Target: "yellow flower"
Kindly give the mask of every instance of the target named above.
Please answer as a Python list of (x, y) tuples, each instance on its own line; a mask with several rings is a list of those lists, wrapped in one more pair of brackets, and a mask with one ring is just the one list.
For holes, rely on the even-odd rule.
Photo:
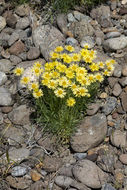
[(50, 55), (52, 59), (58, 59), (59, 58), (59, 54), (55, 52), (51, 52)]
[(69, 85), (69, 79), (68, 81), (66, 77), (62, 77), (60, 78), (59, 79), (59, 85), (63, 87), (63, 88), (67, 88)]
[(51, 62), (51, 65), (50, 63), (46, 63), (45, 66), (45, 71), (49, 71), (53, 69), (54, 67)]
[(74, 98), (70, 97), (71, 98), (67, 99), (67, 104), (69, 107), (73, 107), (74, 106), (76, 102)]
[(21, 84), (24, 84), (25, 85), (29, 83), (30, 79), (29, 77), (23, 77), (21, 80)]
[(112, 71), (114, 70), (114, 66), (113, 65), (109, 65), (108, 67), (107, 65), (107, 70)]
[(78, 67), (76, 74), (78, 75), (81, 74), (85, 76), (87, 74), (87, 70), (83, 67)]
[(68, 64), (72, 62), (72, 57), (68, 56), (70, 55), (65, 55), (67, 56), (62, 60), (66, 63), (68, 63)]
[(83, 79), (78, 82), (80, 82), (82, 86), (88, 86), (92, 83), (86, 78), (83, 78)]
[(74, 83), (71, 84), (71, 89), (72, 91), (76, 89), (77, 87), (78, 86)]
[(88, 67), (92, 70), (90, 71), (98, 71), (99, 69), (99, 68), (98, 64), (93, 63)]
[(98, 66), (102, 69), (103, 69), (105, 65), (104, 64), (103, 62), (98, 62)]
[(83, 80), (84, 76), (82, 74), (78, 74), (77, 76), (76, 74), (76, 80), (79, 82)]
[(85, 43), (84, 48), (86, 49), (90, 48), (90, 45), (87, 43)]
[(84, 56), (83, 59), (86, 63), (92, 63), (92, 59), (93, 61), (92, 56), (91, 58), (88, 54), (88, 56)]
[(44, 74), (43, 72), (42, 78), (44, 79), (48, 79), (48, 81), (51, 77), (51, 74), (49, 72), (45, 72)]
[(43, 96), (43, 93), (41, 89), (37, 91), (35, 91), (34, 90), (33, 95), (35, 98), (39, 98)]
[(88, 56), (89, 55), (89, 51), (86, 49), (82, 49), (80, 52), (81, 56), (84, 57)]
[(78, 65), (76, 64), (72, 64), (72, 66), (71, 64), (69, 68), (71, 69), (71, 70), (76, 72), (78, 67)]
[(41, 66), (42, 66), (40, 62), (38, 61), (39, 62), (35, 62), (34, 65), (36, 67), (41, 68)]
[(74, 47), (70, 46), (72, 45), (68, 45), (64, 47), (66, 48), (65, 49), (70, 52), (73, 52), (75, 50)]
[(73, 53), (72, 60), (72, 61), (77, 62), (78, 62), (82, 59), (81, 58), (80, 54), (76, 53), (74, 55)]
[(63, 64), (61, 63), (59, 63), (56, 67), (56, 68), (59, 72), (64, 73), (65, 72), (67, 67)]
[(73, 94), (77, 97), (81, 97), (82, 95), (82, 97), (87, 95), (88, 90), (84, 87), (80, 87), (78, 88), (77, 88), (73, 90)]
[(106, 70), (102, 73), (106, 76), (110, 76), (111, 72), (107, 70)]
[(37, 83), (32, 83), (30, 86), (30, 90), (37, 90), (39, 88), (39, 84)]
[(55, 80), (50, 80), (48, 84), (48, 88), (53, 89), (55, 89), (57, 86), (57, 81)]
[(96, 80), (99, 80), (97, 81), (102, 82), (104, 79), (102, 75), (98, 73), (95, 75)]
[(51, 73), (51, 77), (54, 78), (58, 78), (60, 75), (60, 73), (56, 71), (54, 71)]
[(66, 71), (66, 76), (70, 79), (72, 79), (74, 76), (74, 72), (68, 69)]
[(41, 69), (38, 67), (34, 66), (33, 68), (33, 72), (34, 72), (36, 76), (38, 76), (42, 73), (43, 69)]
[(116, 61), (112, 59), (110, 61), (111, 64), (116, 64)]
[(14, 74), (17, 76), (23, 75), (21, 74), (25, 71), (23, 70), (25, 69), (18, 67), (14, 70)]
[(43, 85), (48, 86), (49, 82), (49, 80), (47, 79), (43, 79), (41, 82)]
[(91, 83), (95, 82), (95, 78), (93, 74), (89, 74), (87, 77), (89, 82)]
[(61, 46), (57, 46), (54, 51), (56, 52), (60, 52), (63, 51), (63, 47)]
[(64, 97), (66, 94), (65, 90), (61, 88), (58, 88), (58, 89), (54, 91), (54, 92), (57, 97), (64, 98)]

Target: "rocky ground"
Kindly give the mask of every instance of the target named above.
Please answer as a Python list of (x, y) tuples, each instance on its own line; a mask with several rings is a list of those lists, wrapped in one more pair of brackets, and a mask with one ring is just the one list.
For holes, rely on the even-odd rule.
[[(15, 189), (36, 190), (60, 190), (64, 189), (73, 190), (87, 190), (94, 189), (109, 190), (122, 189), (127, 190), (127, 118), (126, 114), (127, 110), (127, 1), (125, 0), (118, 2), (114, 0), (92, 9), (89, 15), (80, 7), (66, 14), (59, 14), (53, 22), (46, 22), (47, 14), (34, 12), (28, 5), (19, 6), (14, 9), (9, 3), (5, 3), (4, 0), (0, 0), (0, 95), (0, 183), (0, 190), (11, 190)], [(13, 69), (18, 66), (21, 66), (28, 69), (34, 62), (38, 60), (44, 64), (49, 59), (49, 52), (58, 45), (69, 44), (73, 45), (77, 50), (85, 44), (86, 42), (90, 44), (92, 48), (98, 51), (98, 56), (96, 61), (100, 60), (104, 61), (111, 58), (115, 59), (118, 63), (115, 68), (113, 75), (108, 78), (103, 90), (99, 95), (95, 102), (90, 105), (87, 110), (87, 115), (78, 128), (76, 133), (71, 140), (70, 145), (66, 146), (56, 146), (55, 138), (50, 135), (43, 135), (43, 129), (33, 122), (31, 114), (34, 110), (30, 105), (30, 100), (26, 91), (19, 86), (19, 81), (13, 76)]]

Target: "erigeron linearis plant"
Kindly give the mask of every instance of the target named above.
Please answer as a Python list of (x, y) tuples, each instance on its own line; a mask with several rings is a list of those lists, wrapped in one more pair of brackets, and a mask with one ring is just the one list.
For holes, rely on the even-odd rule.
[(73, 46), (68, 45), (63, 48), (62, 46), (58, 46), (51, 54), (51, 61), (46, 63), (45, 65), (41, 65), (39, 62), (35, 62), (31, 69), (33, 74), (36, 78), (35, 83), (30, 77), (22, 75), (24, 71), (23, 68), (17, 68), (13, 71), (17, 76), (21, 76), (20, 82), (27, 87), (32, 94), (35, 100), (35, 104), (37, 112), (37, 120), (42, 123), (46, 125), (46, 130), (51, 132), (56, 135), (61, 142), (67, 142), (73, 133), (76, 125), (85, 111), (86, 106), (91, 99), (91, 97), (95, 96), (97, 92), (99, 86), (103, 81), (106, 76), (110, 76), (114, 69), (115, 61), (111, 59), (105, 62), (101, 62), (95, 63), (94, 60), (96, 57), (96, 51), (92, 50), (89, 50), (89, 45), (85, 44), (84, 48), (81, 49), (78, 53), (74, 53), (75, 50)]

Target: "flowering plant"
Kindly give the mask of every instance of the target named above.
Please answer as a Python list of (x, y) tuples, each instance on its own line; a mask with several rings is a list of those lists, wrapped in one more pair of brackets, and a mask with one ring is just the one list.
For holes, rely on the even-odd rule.
[(51, 54), (51, 61), (46, 63), (45, 65), (41, 65), (39, 62), (35, 62), (31, 70), (36, 79), (33, 83), (30, 77), (26, 76), (22, 75), (23, 74), (24, 71), (23, 68), (15, 68), (14, 73), (18, 76), (22, 76), (20, 82), (28, 88), (32, 94), (35, 99), (36, 108), (37, 112), (37, 117), (38, 121), (46, 125), (46, 129), (57, 135), (59, 139), (63, 142), (67, 142), (74, 131), (75, 126), (81, 117), (85, 112), (86, 106), (93, 96), (95, 96), (99, 86), (103, 81), (105, 76), (110, 76), (114, 68), (115, 60), (107, 60), (105, 63), (101, 62), (95, 63), (94, 60), (96, 57), (96, 51), (90, 50), (87, 43), (78, 53), (72, 53), (75, 51), (74, 47), (68, 45), (63, 48), (62, 46), (58, 46)]

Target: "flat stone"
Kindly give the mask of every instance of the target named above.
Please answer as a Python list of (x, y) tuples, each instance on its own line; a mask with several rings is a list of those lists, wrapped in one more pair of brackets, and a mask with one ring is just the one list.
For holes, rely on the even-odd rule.
[(9, 49), (10, 54), (17, 55), (23, 52), (25, 48), (24, 43), (19, 40), (20, 41), (15, 42)]
[(103, 42), (103, 46), (106, 51), (114, 51), (123, 49), (123, 48), (127, 47), (127, 37), (123, 35), (124, 36), (122, 36), (115, 38), (108, 39)]
[(6, 25), (6, 21), (4, 17), (0, 16), (0, 32), (4, 29)]
[(80, 21), (84, 19), (84, 20), (91, 21), (92, 20), (91, 17), (88, 16), (79, 12), (80, 11), (73, 11), (74, 16), (76, 20)]
[(108, 33), (107, 33), (105, 37), (107, 38), (105, 39), (113, 38), (121, 36), (121, 33), (119, 32), (110, 32)]
[(14, 148), (10, 148), (9, 151), (9, 157), (11, 161), (20, 162), (26, 159), (28, 159), (30, 151), (28, 149), (24, 148), (17, 148), (19, 149)]
[(8, 139), (9, 145), (18, 145), (24, 143), (25, 139), (24, 140), (25, 134), (23, 130), (23, 129), (18, 128), (11, 126), (9, 127), (8, 127), (6, 131), (3, 130), (4, 137)]
[(72, 135), (71, 142), (71, 148), (76, 152), (84, 152), (90, 149), (91, 148), (95, 147), (103, 141), (107, 132), (107, 124), (105, 115), (101, 114), (97, 114), (93, 116), (89, 116), (84, 119), (81, 124), (77, 129), (77, 131), (73, 137)]
[(17, 21), (17, 19), (15, 15), (10, 11), (9, 10), (6, 18), (7, 25), (12, 28), (15, 28)]
[(24, 5), (19, 5), (16, 9), (15, 11), (17, 15), (21, 16), (22, 17), (27, 16), (29, 13), (29, 6), (25, 4), (26, 5), (22, 4)]
[(13, 104), (13, 102), (10, 92), (8, 91), (9, 90), (3, 87), (0, 87), (0, 106), (9, 106)]
[(98, 189), (96, 188), (101, 188), (102, 185), (106, 182), (107, 178), (107, 174), (102, 171), (98, 166), (91, 161), (87, 160), (80, 160), (82, 161), (78, 161), (76, 165), (73, 168), (73, 174), (76, 180), (79, 181), (85, 185), (91, 188)]
[(14, 177), (19, 177), (24, 176), (27, 172), (28, 171), (26, 167), (20, 166), (16, 166), (14, 167), (13, 167), (11, 171), (11, 175)]
[(8, 113), (12, 111), (13, 107), (11, 106), (7, 106), (5, 107), (1, 107), (1, 111), (4, 113)]
[(5, 73), (0, 71), (0, 86), (4, 84), (7, 80), (7, 75)]
[(8, 73), (13, 67), (13, 63), (6, 59), (0, 59), (0, 71), (3, 72)]
[(39, 48), (40, 46), (41, 53), (46, 60), (48, 60), (50, 56), (49, 57), (50, 52), (54, 50), (56, 46), (61, 45), (63, 45), (63, 43), (65, 40), (65, 39), (62, 33), (56, 28), (52, 26), (47, 25), (43, 25), (43, 26), (38, 27), (34, 30), (32, 35), (34, 44), (35, 44), (35, 46)]
[(117, 97), (121, 94), (122, 90), (121, 86), (117, 83), (114, 85), (113, 94), (113, 95)]
[(19, 34), (15, 32), (13, 32), (8, 41), (9, 46), (11, 46), (11, 45), (15, 43), (13, 42), (16, 42), (19, 38)]
[(119, 148), (121, 147), (122, 149), (122, 147), (125, 148), (127, 147), (127, 143), (126, 136), (127, 135), (126, 132), (123, 132), (119, 130), (115, 130), (111, 135), (110, 137), (111, 143), (115, 146)]
[(15, 124), (19, 125), (23, 125), (28, 124), (30, 123), (30, 119), (29, 121), (30, 117), (29, 119), (30, 113), (30, 109), (25, 106), (27, 105), (21, 105), (18, 107), (13, 109), (13, 111), (8, 114), (9, 119)]
[(31, 47), (29, 51), (27, 52), (27, 56), (28, 60), (32, 60), (37, 59), (40, 55), (40, 50), (39, 49), (35, 47)]
[(76, 46), (78, 45), (78, 41), (75, 39), (71, 37), (68, 37), (65, 42), (67, 45)]
[(45, 156), (45, 159), (43, 161), (43, 169), (44, 169), (49, 172), (54, 172), (58, 170), (62, 165), (62, 160), (56, 157), (53, 157)]
[(72, 13), (69, 13), (67, 16), (68, 22), (71, 22), (69, 23), (74, 22), (76, 21), (75, 18)]
[(122, 75), (126, 77), (127, 77), (127, 65), (124, 65), (122, 69)]
[(67, 23), (68, 25), (67, 21), (67, 17), (66, 14), (65, 14), (61, 13), (63, 14), (58, 14), (56, 21), (57, 21), (57, 24), (59, 28), (63, 34), (67, 35), (67, 30), (68, 32)]
[(118, 64), (116, 64), (115, 67), (113, 74), (114, 77), (116, 77), (120, 78), (121, 76), (122, 70), (122, 66)]
[(15, 55), (10, 55), (10, 61), (14, 63), (16, 65), (21, 62), (22, 62), (22, 59), (19, 57)]
[(117, 104), (117, 99), (114, 97), (108, 97), (106, 103), (102, 108), (102, 112), (106, 115), (109, 115), (115, 108)]
[(123, 77), (119, 79), (119, 82), (122, 86), (123, 87), (127, 86), (127, 77)]
[(20, 18), (17, 22), (16, 27), (16, 29), (22, 29), (23, 30), (27, 28), (28, 26), (29, 28), (30, 22), (28, 17), (22, 17), (24, 18)]
[(119, 158), (122, 163), (126, 165), (127, 165), (127, 154), (121, 154)]
[(108, 77), (108, 82), (110, 87), (113, 88), (116, 83), (118, 82), (118, 78), (112, 77)]
[(20, 189), (23, 190), (29, 187), (30, 187), (31, 181), (30, 179), (20, 177), (16, 178), (12, 177), (13, 176), (9, 176), (7, 177), (6, 178), (6, 179), (10, 186), (16, 189)]

